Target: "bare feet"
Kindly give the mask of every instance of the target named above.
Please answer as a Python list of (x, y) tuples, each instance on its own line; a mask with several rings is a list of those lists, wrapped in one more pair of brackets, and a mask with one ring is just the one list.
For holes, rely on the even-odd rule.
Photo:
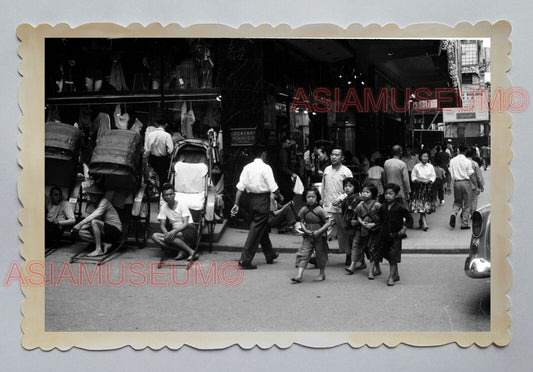
[(110, 249), (111, 249), (112, 245), (111, 243), (103, 243), (103, 254), (107, 254)]
[(319, 282), (320, 281), (324, 281), (325, 279), (325, 274), (321, 274), (317, 276), (313, 281)]
[(389, 277), (387, 282), (387, 286), (394, 286), (394, 281), (393, 277)]
[(94, 257), (103, 255), (105, 253), (101, 250), (99, 250), (97, 249), (87, 254), (86, 256), (90, 257)]
[(355, 262), (352, 262), (350, 266), (344, 269), (348, 272), (347, 275), (351, 275), (354, 274), (355, 268)]
[(186, 252), (182, 251), (180, 251), (176, 257), (173, 259), (178, 260), (183, 260), (187, 258), (188, 256), (188, 254)]

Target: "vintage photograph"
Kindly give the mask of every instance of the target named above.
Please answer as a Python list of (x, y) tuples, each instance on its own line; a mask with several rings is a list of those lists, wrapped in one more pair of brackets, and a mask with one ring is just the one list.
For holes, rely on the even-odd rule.
[(78, 335), (89, 332), (103, 335), (131, 331), (142, 345), (144, 333), (171, 332), (181, 343), (207, 347), (241, 339), (276, 343), (297, 342), (311, 346), (334, 346), (342, 341), (360, 345), (395, 341), (429, 346), (461, 340), (489, 344), (496, 329), (506, 329), (502, 290), (507, 283), (501, 271), (496, 281), (491, 270), (495, 260), (504, 266), (505, 251), (491, 255), (491, 217), (495, 169), (498, 143), (494, 110), (505, 107), (507, 94), (496, 91), (493, 78), (502, 71), (494, 64), (494, 37), (358, 37), (303, 37), (211, 36), (141, 37), (124, 35), (74, 37), (68, 33), (43, 37), (42, 121), (31, 125), (42, 134), (43, 179), (32, 186), (43, 189), (42, 246), (34, 247), (45, 259), (29, 262), (30, 279), (43, 285), (36, 289), (43, 298), (43, 333), (58, 334), (78, 346)]

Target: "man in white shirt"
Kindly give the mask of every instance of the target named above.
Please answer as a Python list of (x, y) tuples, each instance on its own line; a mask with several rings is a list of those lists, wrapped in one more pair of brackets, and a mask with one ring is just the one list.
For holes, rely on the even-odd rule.
[[(165, 202), (161, 207), (160, 211), (157, 218), (159, 220), (161, 232), (153, 233), (152, 239), (156, 245), (166, 251), (171, 250), (178, 250), (179, 252), (175, 259), (178, 260), (187, 257), (189, 261), (198, 259), (191, 247), (196, 246), (196, 232), (193, 226), (189, 225), (189, 219), (191, 215), (188, 206), (175, 200), (175, 192), (172, 184), (166, 183), (161, 188), (162, 197)], [(167, 220), (171, 225), (171, 230), (167, 230)]]
[(173, 144), (172, 137), (166, 130), (167, 123), (166, 123), (161, 115), (156, 118), (156, 128), (151, 130), (146, 136), (145, 141), (145, 156), (147, 156), (150, 165), (158, 175), (160, 184), (161, 185), (168, 182), (168, 172), (170, 165), (170, 159), (173, 149)]
[(243, 193), (247, 192), (248, 205), (250, 214), (252, 220), (247, 238), (240, 258), (239, 265), (242, 269), (246, 270), (257, 269), (256, 265), (252, 264), (253, 258), (260, 243), (266, 259), (267, 264), (271, 264), (280, 255), (273, 248), (269, 236), (269, 232), (270, 228), (268, 222), (270, 210), (270, 194), (274, 193), (277, 200), (283, 203), (283, 198), (280, 193), (279, 188), (274, 178), (273, 172), (271, 167), (265, 163), (266, 157), (266, 148), (259, 144), (254, 147), (254, 161), (246, 165), (242, 170), (237, 187), (235, 203), (231, 210), (231, 215), (234, 216), (239, 212), (239, 202)]
[(336, 231), (340, 251), (346, 254), (346, 261), (349, 265), (351, 262), (350, 252), (351, 254), (350, 240), (347, 231), (343, 228), (343, 224), (341, 204), (342, 200), (340, 199), (341, 195), (345, 196), (343, 186), (343, 182), (345, 178), (353, 177), (351, 170), (342, 164), (344, 158), (343, 149), (339, 148), (335, 148), (331, 150), (330, 158), (331, 164), (325, 168), (322, 180), (323, 199), (322, 199), (324, 208), (334, 222), (334, 228), (330, 232), (330, 236), (334, 236)]
[(453, 184), (454, 196), (453, 213), (450, 217), (449, 225), (453, 228), (455, 227), (456, 220), (456, 216), (462, 209), (462, 218), (461, 229), (469, 229), (470, 212), (473, 192), (477, 192), (477, 183), (475, 177), (475, 172), (472, 165), (472, 162), (466, 158), (467, 146), (462, 143), (459, 147), (459, 154), (450, 160), (450, 171)]

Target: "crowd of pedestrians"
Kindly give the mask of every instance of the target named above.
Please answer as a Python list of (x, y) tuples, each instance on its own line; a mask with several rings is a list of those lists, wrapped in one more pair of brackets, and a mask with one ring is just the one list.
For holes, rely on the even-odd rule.
[[(454, 192), (454, 202), (451, 208), (449, 226), (454, 229), (457, 217), (461, 218), (461, 229), (469, 229), (470, 213), (477, 208), (477, 197), (484, 189), (482, 169), (486, 169), (490, 160), (490, 148), (484, 145), (481, 151), (476, 145), (470, 148), (462, 144), (455, 147), (450, 143), (432, 148), (406, 148), (405, 153), (400, 145), (392, 146), (389, 158), (385, 160), (383, 148), (372, 155), (370, 161), (362, 154), (353, 155), (336, 146), (328, 152), (322, 146), (303, 152), (301, 161), (291, 161), (290, 152), (291, 142), (283, 142), (282, 170), (276, 174), (267, 163), (266, 150), (263, 146), (256, 146), (255, 160), (243, 169), (237, 187), (237, 195), (231, 214), (237, 214), (242, 193), (247, 191), (249, 200), (248, 207), (252, 222), (239, 263), (242, 269), (257, 269), (252, 260), (260, 244), (268, 264), (272, 263), (278, 256), (269, 239), (270, 227), (278, 225), (302, 235), (302, 243), (296, 255), (296, 273), (291, 279), (292, 284), (302, 283), (305, 269), (311, 262), (320, 270), (314, 281), (326, 280), (325, 270), (328, 259), (328, 241), (337, 237), (340, 252), (346, 255), (346, 273), (351, 276), (357, 270), (366, 269), (368, 260), (368, 279), (372, 280), (381, 273), (380, 264), (384, 258), (389, 262), (389, 276), (386, 282), (390, 287), (400, 280), (398, 265), (401, 261), (402, 240), (407, 238), (407, 228), (419, 228), (424, 231), (429, 231), (428, 216), (444, 205), (444, 194)], [(302, 196), (294, 195), (291, 188), (295, 180), (301, 177), (306, 187)], [(294, 200), (288, 200), (283, 196), (303, 198), (303, 206), (296, 211)], [(413, 214), (419, 214), (418, 226), (413, 226)]]

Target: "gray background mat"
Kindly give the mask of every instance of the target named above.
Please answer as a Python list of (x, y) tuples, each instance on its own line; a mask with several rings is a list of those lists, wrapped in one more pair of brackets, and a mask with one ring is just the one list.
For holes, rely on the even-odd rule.
[(185, 347), (178, 351), (135, 351), (130, 348), (109, 352), (92, 352), (81, 350), (44, 352), (40, 350), (26, 351), (20, 346), (21, 330), (20, 306), (24, 299), (18, 285), (3, 285), (12, 262), (23, 262), (19, 256), (20, 242), (18, 236), (19, 227), (15, 212), (20, 210), (16, 187), (19, 172), (17, 138), (19, 131), (16, 125), (21, 113), (16, 100), (19, 83), (16, 29), (19, 24), (68, 23), (73, 26), (91, 22), (112, 22), (124, 25), (137, 22), (145, 25), (152, 22), (177, 23), (183, 26), (199, 23), (221, 23), (234, 27), (247, 23), (254, 25), (265, 23), (278, 24), (287, 23), (294, 27), (312, 23), (334, 23), (344, 28), (352, 23), (371, 24), (395, 23), (402, 27), (415, 23), (432, 22), (454, 25), (463, 21), (470, 22), (508, 20), (513, 28), (510, 39), (513, 45), (511, 56), (513, 66), (509, 75), (512, 85), (533, 92), (533, 76), (530, 69), (533, 4), (522, 0), (508, 0), (504, 2), (466, 2), (462, 0), (450, 0), (445, 2), (411, 1), (334, 1), (296, 0), (288, 2), (276, 1), (266, 2), (258, 0), (178, 2), (168, 0), (115, 2), (111, 4), (107, 1), (49, 0), (45, 2), (20, 0), (16, 2), (3, 1), (0, 30), (2, 35), (0, 64), (1, 78), (0, 98), (3, 123), (0, 138), (0, 187), (1, 223), (0, 275), (2, 282), (0, 293), (0, 357), (1, 369), (7, 371), (81, 371), (98, 369), (102, 371), (140, 370), (170, 368), (174, 370), (207, 370), (216, 366), (223, 370), (350, 370), (367, 368), (373, 371), (415, 370), (420, 371), (527, 370), (533, 361), (533, 355), (530, 351), (532, 324), (529, 320), (532, 309), (531, 282), (533, 274), (528, 265), (533, 255), (530, 245), (531, 218), (530, 213), (533, 173), (530, 168), (530, 141), (533, 137), (531, 115), (531, 109), (513, 116), (513, 159), (511, 166), (515, 183), (514, 196), (510, 203), (513, 210), (511, 222), (514, 230), (512, 238), (513, 252), (510, 257), (514, 274), (514, 282), (510, 292), (512, 324), (510, 345), (504, 348), (494, 347), (461, 349), (454, 344), (436, 348), (417, 348), (402, 346), (396, 348), (356, 349), (344, 346), (328, 350), (316, 350), (295, 346), (287, 350), (275, 348), (268, 350), (255, 349), (246, 351), (234, 346), (226, 350), (204, 352)]

